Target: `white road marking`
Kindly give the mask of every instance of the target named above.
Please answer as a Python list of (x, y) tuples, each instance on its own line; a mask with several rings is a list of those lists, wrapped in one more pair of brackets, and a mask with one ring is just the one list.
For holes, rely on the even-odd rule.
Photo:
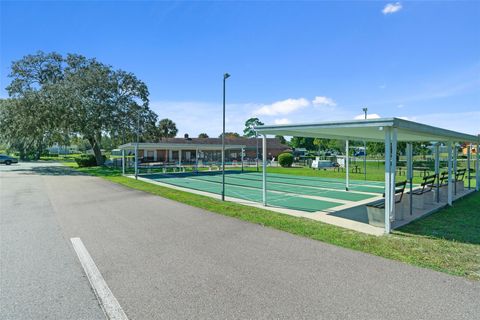
[(72, 238), (70, 239), (84, 270), (102, 308), (109, 320), (128, 320), (127, 316), (112, 293), (87, 250), (80, 238)]

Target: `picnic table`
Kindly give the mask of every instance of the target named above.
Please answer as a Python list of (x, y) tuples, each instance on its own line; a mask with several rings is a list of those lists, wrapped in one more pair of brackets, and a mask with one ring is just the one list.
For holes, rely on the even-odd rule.
[[(420, 176), (423, 177), (428, 176), (430, 172), (430, 168), (428, 167), (423, 167), (417, 166), (419, 167), (413, 167), (413, 172), (418, 171), (420, 172)], [(405, 176), (407, 172), (407, 168), (402, 166), (398, 166), (397, 169), (397, 174), (400, 176), (404, 175)]]
[[(422, 176), (424, 177), (429, 175), (429, 172), (430, 168), (428, 167), (413, 167), (414, 172), (415, 170), (420, 171), (420, 175), (422, 178)], [(422, 174), (423, 172), (423, 176)]]
[(357, 165), (353, 165), (352, 168), (352, 173), (361, 173), (361, 168)]

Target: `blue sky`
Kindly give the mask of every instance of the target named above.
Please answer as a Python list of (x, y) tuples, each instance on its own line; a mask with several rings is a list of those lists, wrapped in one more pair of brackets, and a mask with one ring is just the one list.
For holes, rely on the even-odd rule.
[(0, 63), (0, 96), (5, 98), (10, 62), (36, 50), (79, 53), (134, 73), (149, 86), (151, 107), (159, 116), (173, 119), (179, 128), (179, 134), (188, 133), (193, 136), (203, 131), (216, 137), (221, 130), (222, 74), (228, 71), (232, 76), (227, 83), (227, 130), (241, 132), (245, 119), (255, 115), (267, 124), (282, 123), (315, 122), (340, 119), (352, 119), (362, 113), (362, 107), (368, 107), (371, 115), (385, 117), (395, 116), (480, 135), (480, 1), (420, 2), (351, 1), (347, 2), (132, 2), (60, 1), (10, 2), (2, 1), (0, 17), (1, 54)]

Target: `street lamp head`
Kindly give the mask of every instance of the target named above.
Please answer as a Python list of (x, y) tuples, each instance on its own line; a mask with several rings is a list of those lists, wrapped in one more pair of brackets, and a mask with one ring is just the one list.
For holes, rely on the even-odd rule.
[(224, 80), (230, 77), (230, 74), (226, 73), (224, 75)]
[(364, 111), (362, 112), (367, 112), (368, 111), (368, 107), (367, 109), (366, 107), (362, 109)]

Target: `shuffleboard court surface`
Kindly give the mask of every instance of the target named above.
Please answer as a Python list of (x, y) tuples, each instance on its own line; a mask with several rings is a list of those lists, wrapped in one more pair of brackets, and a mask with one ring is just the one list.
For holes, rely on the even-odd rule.
[[(351, 191), (345, 191), (340, 179), (317, 179), (313, 177), (303, 177), (281, 174), (268, 174), (267, 185), (267, 201), (268, 205), (309, 212), (315, 212), (334, 208), (341, 205), (376, 197), (383, 192), (383, 188), (374, 185), (369, 188), (368, 182), (362, 181), (363, 185), (352, 185)], [(140, 175), (145, 178), (179, 187), (220, 195), (222, 191), (222, 174), (218, 172), (209, 172), (164, 174), (160, 173)], [(262, 178), (261, 173), (253, 172), (227, 171), (225, 177), (225, 196), (261, 203), (263, 199), (262, 194)]]
[[(342, 204), (339, 203), (306, 198), (291, 194), (281, 194), (268, 191), (267, 196), (269, 205), (310, 212), (328, 209)], [(142, 177), (169, 184), (190, 189), (218, 194), (221, 194), (222, 188), (221, 184), (216, 182), (198, 180), (187, 176), (180, 178), (162, 174), (154, 174), (143, 176)], [(242, 187), (228, 184), (225, 189), (225, 196), (256, 202), (262, 202), (262, 193), (260, 189)]]
[[(345, 184), (345, 179), (337, 178), (319, 177), (288, 174), (274, 173), (267, 173), (268, 177), (279, 177), (284, 179), (303, 180), (309, 180), (326, 182), (337, 183)], [(380, 181), (360, 180), (354, 180), (350, 179), (349, 182), (352, 185), (363, 185), (376, 186), (383, 187), (385, 183)], [(245, 172), (245, 174), (253, 175), (257, 175), (261, 176), (262, 174), (261, 172), (257, 172), (253, 171), (249, 172)]]
[[(373, 197), (370, 195), (351, 192), (324, 189), (320, 189), (306, 185), (302, 185), (301, 189), (297, 185), (275, 182), (267, 180), (267, 190), (277, 191), (290, 193), (304, 195), (325, 197), (335, 199), (351, 201), (360, 201)], [(226, 184), (237, 185), (247, 187), (252, 187), (260, 189), (262, 188), (262, 181), (257, 179), (244, 179), (239, 176), (232, 176), (226, 175)], [(220, 176), (203, 176), (192, 176), (192, 178), (196, 179), (216, 182), (221, 183), (223, 178)]]
[[(302, 186), (320, 187), (330, 189), (345, 190), (345, 182), (339, 179), (334, 181), (326, 181), (318, 179), (304, 179), (300, 176), (286, 175), (279, 176), (279, 174), (275, 175), (269, 173), (267, 176), (267, 181), (272, 182), (278, 182), (284, 184), (288, 184)], [(374, 185), (370, 186), (367, 181), (367, 185), (350, 184), (349, 190), (354, 191), (367, 192), (369, 193), (382, 194), (384, 189), (383, 186), (378, 186)], [(243, 179), (247, 179), (261, 181), (262, 179), (261, 173), (245, 173), (238, 177)]]

